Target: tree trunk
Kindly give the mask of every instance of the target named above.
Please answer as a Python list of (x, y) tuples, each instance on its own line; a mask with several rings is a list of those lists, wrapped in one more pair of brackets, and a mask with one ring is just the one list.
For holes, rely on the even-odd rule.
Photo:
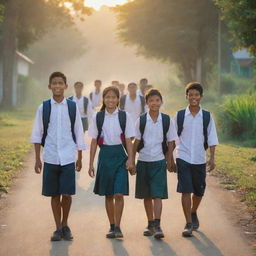
[(16, 67), (15, 61), (16, 53), (17, 27), (18, 11), (18, 5), (20, 1), (14, 0), (8, 0), (6, 2), (4, 18), (3, 27), (2, 51), (3, 69), (3, 95), (2, 106), (6, 108), (10, 108), (15, 106), (15, 102), (13, 100), (13, 85), (18, 81), (14, 81), (15, 77)]
[(198, 57), (196, 61), (196, 80), (197, 82), (202, 83), (202, 58), (200, 57)]

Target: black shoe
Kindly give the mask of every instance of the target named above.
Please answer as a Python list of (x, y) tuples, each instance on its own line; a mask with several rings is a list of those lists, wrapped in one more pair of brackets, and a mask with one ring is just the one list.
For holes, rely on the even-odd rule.
[(192, 235), (193, 227), (192, 223), (187, 223), (185, 226), (183, 233), (182, 231), (182, 236), (187, 237), (191, 237)]
[(106, 234), (106, 238), (115, 238), (115, 232), (114, 228), (110, 228), (109, 232)]
[(154, 225), (148, 225), (144, 231), (143, 234), (145, 236), (152, 236), (154, 234), (155, 230)]
[(73, 238), (70, 228), (67, 226), (66, 226), (62, 228), (62, 237), (63, 239), (68, 241), (73, 240)]
[(121, 230), (119, 226), (118, 228), (116, 225), (114, 232), (115, 234), (115, 238), (123, 238), (123, 235)]
[(54, 231), (52, 236), (51, 237), (51, 241), (61, 241), (62, 237), (62, 229), (56, 229), (58, 230)]
[(197, 230), (199, 227), (199, 221), (197, 215), (197, 213), (196, 212), (192, 212), (191, 215), (193, 227), (193, 230)]
[(164, 238), (164, 235), (162, 230), (160, 226), (156, 227), (155, 228), (154, 238), (159, 239)]

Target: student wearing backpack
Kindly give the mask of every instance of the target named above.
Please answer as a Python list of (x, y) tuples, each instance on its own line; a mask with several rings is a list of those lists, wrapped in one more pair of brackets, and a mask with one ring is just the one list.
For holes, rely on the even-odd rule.
[[(42, 194), (51, 198), (51, 204), (56, 226), (56, 230), (51, 237), (51, 241), (72, 240), (73, 238), (71, 231), (68, 225), (68, 217), (72, 201), (72, 197), (75, 193), (75, 170), (79, 172), (82, 167), (82, 152), (85, 148), (83, 129), (80, 115), (75, 102), (68, 99), (64, 98), (64, 91), (68, 88), (65, 75), (60, 72), (55, 72), (50, 75), (48, 88), (52, 91), (52, 98), (43, 102), (38, 108), (30, 140), (34, 144), (35, 152), (35, 172), (40, 174), (42, 169), (42, 164), (40, 156), (41, 145), (44, 146), (43, 155), (43, 181)], [(78, 158), (76, 161), (76, 151), (78, 151)]]
[[(199, 229), (199, 222), (197, 212), (199, 206), (205, 191), (206, 183), (206, 166), (208, 171), (212, 171), (215, 167), (215, 148), (218, 144), (218, 140), (214, 120), (211, 114), (201, 108), (200, 103), (203, 96), (203, 89), (200, 83), (196, 82), (192, 82), (186, 85), (186, 97), (189, 104), (186, 109), (178, 111), (174, 118), (175, 124), (179, 138), (176, 142), (176, 158), (178, 182), (177, 188), (177, 192), (182, 193), (182, 206), (186, 221), (186, 225), (182, 234), (184, 237), (188, 237), (192, 236), (192, 231)], [(206, 165), (206, 151), (209, 146), (210, 150), (210, 157)]]
[(132, 173), (134, 169), (131, 137), (134, 137), (134, 128), (130, 116), (125, 112), (118, 109), (119, 99), (119, 89), (113, 85), (104, 89), (103, 94), (103, 104), (100, 111), (93, 116), (92, 124), (89, 128), (88, 134), (92, 137), (90, 149), (90, 154), (89, 173), (90, 177), (95, 177), (95, 171), (93, 165), (97, 147), (97, 144), (100, 148), (95, 185), (94, 188), (94, 193), (105, 197), (105, 205), (110, 225), (110, 229), (106, 236), (108, 238), (119, 238), (123, 237), (120, 227), (121, 220), (124, 204), (124, 200), (123, 196), (129, 194), (128, 170)]
[(97, 110), (97, 109), (101, 104), (102, 99), (102, 95), (101, 88), (102, 84), (101, 80), (95, 80), (94, 84), (95, 88), (95, 90), (89, 94), (89, 98), (91, 102), (91, 107), (92, 105), (93, 110)]
[(172, 121), (169, 116), (160, 112), (160, 108), (163, 102), (161, 93), (156, 89), (152, 88), (147, 92), (145, 97), (149, 110), (148, 112), (140, 116), (136, 123), (135, 130), (135, 140), (133, 150), (135, 160), (136, 152), (139, 152), (138, 160), (136, 168), (137, 173), (136, 180), (136, 188), (135, 197), (139, 199), (144, 199), (144, 205), (148, 221), (148, 224), (144, 232), (144, 236), (153, 236), (158, 239), (165, 237), (160, 225), (162, 209), (162, 199), (168, 199), (166, 167), (171, 172), (175, 172), (175, 165), (173, 157), (174, 141), (178, 138)]
[(132, 118), (134, 125), (139, 116), (145, 112), (145, 100), (143, 96), (137, 95), (137, 84), (135, 83), (129, 83), (128, 86), (128, 90), (129, 94), (125, 95), (123, 95), (120, 99), (120, 109), (121, 109), (129, 113)]
[(92, 108), (91, 103), (87, 97), (83, 96), (82, 97), (83, 86), (84, 86), (82, 82), (76, 82), (74, 85), (75, 95), (74, 95), (68, 98), (73, 101), (77, 104), (80, 114), (83, 126), (83, 128), (84, 132), (88, 130), (88, 119), (91, 119), (93, 112)]

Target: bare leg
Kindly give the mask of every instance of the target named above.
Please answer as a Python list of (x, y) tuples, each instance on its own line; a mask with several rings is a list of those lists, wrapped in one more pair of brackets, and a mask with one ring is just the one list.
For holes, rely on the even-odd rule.
[(120, 226), (121, 219), (123, 211), (124, 205), (124, 199), (122, 194), (115, 194), (114, 199), (115, 197), (115, 224), (116, 226)]
[(154, 220), (153, 207), (152, 198), (144, 198), (144, 206), (146, 213), (148, 221), (152, 221)]
[(202, 197), (197, 196), (193, 194), (192, 199), (192, 209), (191, 210), (192, 212), (196, 212), (199, 206), (202, 199)]
[(110, 224), (114, 224), (115, 223), (114, 216), (114, 197), (112, 196), (105, 196), (105, 206), (107, 213)]
[(162, 199), (160, 198), (155, 198), (154, 201), (154, 211), (155, 219), (161, 219), (162, 207)]
[(62, 201), (61, 203), (63, 215), (62, 221), (62, 225), (63, 227), (68, 226), (68, 222), (67, 222), (71, 206), (72, 200), (72, 199), (71, 195), (62, 195)]
[(53, 213), (56, 226), (56, 229), (60, 229), (61, 227), (61, 208), (60, 195), (56, 196), (51, 197), (51, 203), (52, 211)]
[(183, 193), (181, 198), (183, 210), (186, 220), (187, 223), (191, 223), (192, 222), (191, 217), (191, 194), (189, 193)]

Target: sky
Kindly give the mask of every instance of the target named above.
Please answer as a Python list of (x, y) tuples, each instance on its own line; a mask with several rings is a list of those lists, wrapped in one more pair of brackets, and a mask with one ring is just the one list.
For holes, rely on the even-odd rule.
[(85, 5), (93, 8), (96, 10), (99, 10), (102, 6), (106, 5), (104, 6), (109, 6), (113, 7), (114, 6), (123, 4), (129, 1), (125, 0), (85, 0)]

